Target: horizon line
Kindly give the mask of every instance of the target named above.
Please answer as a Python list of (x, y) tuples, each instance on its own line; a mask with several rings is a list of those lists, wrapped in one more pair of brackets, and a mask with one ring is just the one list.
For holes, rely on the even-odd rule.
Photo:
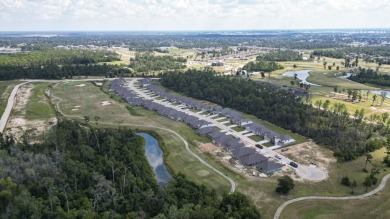
[(185, 29), (155, 30), (0, 30), (0, 32), (206, 32), (204, 31), (210, 32), (214, 32), (229, 31), (227, 32), (236, 31), (305, 31), (328, 30), (339, 30), (337, 31), (344, 30), (390, 30), (390, 27), (384, 27), (372, 28), (374, 27), (360, 28), (349, 27), (345, 28), (296, 28), (282, 29), (284, 28), (276, 29), (222, 29), (218, 30), (214, 29), (203, 29), (191, 30)]

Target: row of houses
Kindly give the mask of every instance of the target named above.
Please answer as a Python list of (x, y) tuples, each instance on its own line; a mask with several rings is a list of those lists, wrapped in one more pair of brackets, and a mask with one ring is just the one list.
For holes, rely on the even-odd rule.
[(295, 140), (288, 135), (282, 135), (275, 132), (258, 123), (255, 123), (249, 119), (245, 119), (240, 112), (227, 108), (222, 108), (221, 106), (214, 104), (206, 104), (198, 100), (166, 92), (166, 89), (154, 84), (152, 84), (150, 79), (142, 79), (140, 82), (142, 86), (146, 88), (160, 97), (164, 98), (170, 102), (184, 105), (189, 108), (203, 111), (207, 111), (213, 114), (217, 114), (226, 118), (232, 123), (240, 126), (246, 129), (246, 131), (261, 136), (265, 140), (274, 143), (275, 145), (284, 146), (289, 145), (295, 143)]
[(207, 136), (212, 139), (213, 143), (221, 147), (223, 147), (225, 151), (231, 152), (231, 153), (235, 160), (237, 160), (243, 165), (247, 167), (256, 167), (256, 169), (264, 173), (269, 174), (282, 170), (283, 165), (275, 162), (266, 157), (260, 153), (254, 148), (245, 146), (240, 140), (232, 136), (218, 130), (214, 127), (206, 127), (198, 130), (198, 134), (203, 136)]
[[(112, 81), (111, 86), (111, 90), (115, 92), (130, 104), (138, 106), (142, 106), (150, 110), (154, 110), (159, 114), (175, 120), (184, 122), (196, 129), (199, 135), (203, 136), (207, 136), (217, 145), (226, 151), (231, 153), (233, 157), (246, 167), (256, 167), (258, 170), (268, 174), (278, 171), (282, 169), (282, 165), (273, 161), (262, 155), (253, 147), (248, 147), (238, 139), (219, 130), (211, 123), (175, 109), (164, 106), (152, 100), (147, 100), (138, 97), (138, 95), (123, 87), (125, 81), (122, 79), (117, 79)], [(239, 112), (228, 109), (220, 109), (220, 114), (233, 119), (240, 117)], [(251, 120), (247, 120), (240, 120), (241, 124), (246, 125)], [(143, 83), (150, 83), (147, 81), (143, 81)], [(157, 90), (163, 89), (159, 87)], [(194, 103), (195, 107), (198, 104)]]

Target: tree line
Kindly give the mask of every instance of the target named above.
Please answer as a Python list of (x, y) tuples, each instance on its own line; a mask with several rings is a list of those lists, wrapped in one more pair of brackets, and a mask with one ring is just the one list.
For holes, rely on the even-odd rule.
[(180, 69), (184, 69), (186, 66), (185, 64), (187, 60), (186, 59), (181, 57), (175, 58), (171, 56), (155, 56), (154, 54), (150, 53), (137, 53), (134, 58), (130, 58), (130, 66), (134, 71), (139, 72), (159, 71), (164, 70)]
[(372, 69), (359, 68), (356, 73), (350, 76), (349, 79), (355, 81), (359, 83), (366, 83), (389, 87), (390, 85), (390, 75), (386, 74), (379, 73), (379, 72)]
[(271, 52), (264, 55), (257, 56), (256, 59), (256, 60), (261, 61), (259, 60), (270, 61), (302, 61), (302, 55), (298, 52), (297, 52), (290, 50), (280, 50), (272, 52)]
[(0, 80), (27, 79), (56, 79), (71, 78), (75, 76), (104, 76), (109, 77), (122, 76), (130, 73), (130, 69), (123, 68), (116, 66), (104, 64), (102, 65), (64, 65), (48, 64), (44, 66), (39, 65), (19, 66), (10, 65), (4, 66), (0, 66)]
[(313, 139), (318, 143), (327, 146), (333, 150), (335, 156), (342, 160), (351, 160), (359, 156), (382, 147), (384, 143), (381, 136), (388, 132), (388, 129), (382, 126), (373, 124), (368, 124), (358, 119), (352, 118), (343, 104), (328, 105), (319, 109), (303, 102), (310, 99), (296, 96), (281, 89), (276, 89), (271, 86), (257, 83), (251, 80), (246, 80), (238, 78), (222, 77), (218, 76), (211, 70), (200, 71), (191, 69), (184, 73), (178, 72), (172, 72), (163, 74), (161, 80), (162, 85), (175, 91), (195, 98), (205, 100), (241, 111), (250, 114), (296, 133)]
[(242, 69), (245, 70), (252, 72), (255, 71), (259, 71), (270, 72), (284, 68), (283, 66), (274, 61), (268, 61), (258, 60), (256, 61), (252, 61), (244, 65)]
[(17, 143), (11, 135), (0, 139), (0, 214), (2, 218), (151, 218), (260, 218), (260, 214), (245, 196), (239, 193), (219, 196), (214, 191), (187, 180), (184, 175), (178, 174), (165, 186), (158, 185), (144, 152), (144, 139), (128, 129), (93, 128), (86, 124), (66, 120), (57, 124), (44, 142), (31, 144), (28, 140)]
[(117, 54), (113, 52), (100, 50), (93, 51), (89, 50), (58, 50), (50, 49), (48, 50), (37, 51), (14, 53), (16, 54), (0, 54), (0, 66), (30, 66), (31, 64), (38, 65), (55, 64), (60, 65), (83, 64), (92, 64), (101, 62), (105, 62), (118, 61), (120, 60)]

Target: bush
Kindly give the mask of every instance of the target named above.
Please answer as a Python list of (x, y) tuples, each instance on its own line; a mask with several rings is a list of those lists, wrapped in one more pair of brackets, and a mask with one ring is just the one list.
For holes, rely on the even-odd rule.
[(347, 186), (351, 186), (351, 181), (348, 176), (346, 176), (341, 179), (341, 184)]
[(295, 185), (292, 178), (288, 176), (284, 176), (278, 179), (278, 186), (275, 191), (280, 194), (288, 194), (295, 186)]

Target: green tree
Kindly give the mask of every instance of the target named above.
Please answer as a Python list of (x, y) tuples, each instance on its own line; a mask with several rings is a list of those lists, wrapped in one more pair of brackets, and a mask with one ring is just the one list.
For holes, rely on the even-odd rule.
[(286, 175), (287, 176), (280, 177), (278, 180), (278, 186), (275, 191), (280, 194), (286, 195), (287, 194), (293, 189), (294, 189), (295, 185), (293, 179), (290, 177)]
[(365, 157), (366, 155), (365, 167), (364, 168), (366, 171), (367, 164), (370, 163), (371, 163), (371, 162), (373, 158), (373, 157), (370, 153), (366, 153)]

